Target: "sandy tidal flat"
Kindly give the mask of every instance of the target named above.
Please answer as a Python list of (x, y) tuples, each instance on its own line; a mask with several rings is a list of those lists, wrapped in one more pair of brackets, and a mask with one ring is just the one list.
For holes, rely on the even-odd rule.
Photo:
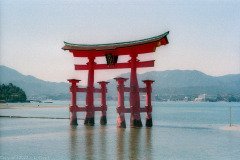
[(240, 130), (240, 126), (232, 126), (230, 127), (231, 126), (222, 128), (224, 130)]

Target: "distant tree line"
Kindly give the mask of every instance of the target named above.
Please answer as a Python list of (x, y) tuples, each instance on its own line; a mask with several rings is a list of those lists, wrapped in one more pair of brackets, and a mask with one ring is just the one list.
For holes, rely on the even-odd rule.
[[(152, 98), (154, 98), (154, 100), (159, 101), (169, 101), (167, 100), (174, 101), (184, 101), (185, 97), (188, 97), (187, 101), (194, 101), (196, 97), (197, 99), (198, 97), (198, 95), (196, 94), (194, 95), (156, 95)], [(219, 102), (223, 101), (228, 102), (240, 102), (240, 95), (237, 95), (228, 94), (224, 95), (218, 95), (211, 97), (206, 97), (204, 101), (207, 102)]]
[(7, 84), (9, 85), (1, 84), (0, 87), (0, 101), (2, 102), (6, 101), (4, 102), (26, 102), (27, 97), (26, 96), (25, 92), (20, 88), (16, 86), (11, 83)]

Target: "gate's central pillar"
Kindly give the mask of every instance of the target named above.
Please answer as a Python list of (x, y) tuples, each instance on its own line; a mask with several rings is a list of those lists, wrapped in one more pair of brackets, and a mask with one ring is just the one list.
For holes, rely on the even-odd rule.
[(133, 127), (142, 127), (142, 124), (140, 114), (140, 103), (139, 88), (137, 78), (137, 70), (136, 72), (137, 66), (137, 54), (131, 54), (131, 69), (130, 86), (130, 103), (131, 111), (130, 126)]
[(86, 111), (84, 123), (86, 125), (90, 125), (90, 126), (94, 125), (94, 61), (95, 57), (94, 56), (90, 56), (88, 57), (89, 61), (88, 64), (89, 68), (88, 77), (88, 84), (86, 98)]

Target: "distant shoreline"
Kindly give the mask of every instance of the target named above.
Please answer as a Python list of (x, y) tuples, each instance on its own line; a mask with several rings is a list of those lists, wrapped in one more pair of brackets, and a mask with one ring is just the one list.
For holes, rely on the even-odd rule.
[[(6, 105), (0, 105), (0, 109), (18, 109), (33, 108), (64, 108), (61, 106), (20, 106)], [(66, 107), (67, 109), (67, 106)]]
[[(62, 106), (64, 105), (56, 105), (58, 104), (47, 106), (49, 105), (44, 106), (40, 106), (44, 104), (42, 103), (40, 103), (39, 106), (35, 104), (29, 105), (31, 103), (27, 103), (27, 104), (26, 106), (23, 102), (22, 104), (24, 105), (22, 105), (18, 103), (14, 104), (14, 103), (7, 104), (9, 103), (0, 103), (0, 109), (16, 109), (33, 108), (64, 108), (64, 107), (68, 108), (69, 106), (69, 104)], [(168, 103), (197, 103), (195, 104), (204, 103), (240, 103), (238, 102), (227, 102), (223, 101), (215, 102), (198, 102), (190, 101), (186, 102), (182, 101), (166, 101), (162, 102), (158, 101), (154, 101), (152, 102)]]

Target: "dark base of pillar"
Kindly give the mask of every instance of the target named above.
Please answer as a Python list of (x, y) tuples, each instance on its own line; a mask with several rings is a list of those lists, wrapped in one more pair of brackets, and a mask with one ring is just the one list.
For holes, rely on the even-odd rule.
[(90, 117), (92, 118), (85, 118), (84, 123), (84, 125), (90, 126), (94, 126), (94, 117)]
[(126, 128), (126, 124), (125, 120), (123, 121), (119, 124), (118, 124), (117, 128)]
[(152, 118), (148, 118), (150, 119), (146, 119), (146, 127), (152, 127)]
[(106, 116), (101, 116), (100, 121), (101, 126), (102, 125), (106, 125), (107, 124), (107, 120)]
[(130, 120), (130, 126), (133, 127), (142, 127), (142, 123), (141, 120), (139, 120), (133, 119), (135, 120)]
[(70, 125), (78, 125), (77, 118), (75, 119), (70, 120)]

